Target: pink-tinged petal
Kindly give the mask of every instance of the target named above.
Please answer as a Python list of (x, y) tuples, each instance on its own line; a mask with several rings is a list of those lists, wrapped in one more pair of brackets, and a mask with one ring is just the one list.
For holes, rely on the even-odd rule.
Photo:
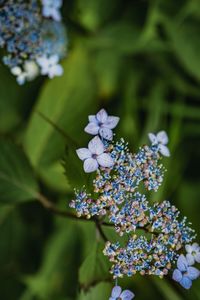
[(97, 160), (100, 166), (104, 167), (108, 167), (109, 168), (113, 166), (114, 164), (113, 160), (109, 154), (105, 153), (102, 154), (98, 156), (97, 155)]
[(149, 140), (150, 140), (152, 144), (157, 144), (158, 143), (156, 135), (152, 133), (150, 133), (148, 134)]
[(158, 142), (164, 145), (168, 143), (168, 137), (165, 131), (160, 131), (159, 133), (158, 131), (157, 138)]
[(113, 138), (113, 134), (112, 130), (108, 128), (103, 127), (101, 128), (100, 128), (99, 132), (100, 136), (107, 140), (112, 140)]
[(81, 149), (77, 149), (76, 152), (78, 156), (81, 160), (84, 160), (88, 158), (91, 158), (92, 155), (90, 151), (86, 148), (79, 148)]
[(89, 158), (85, 160), (84, 163), (84, 170), (86, 173), (90, 173), (96, 171), (98, 168), (98, 164), (96, 160), (97, 159)]
[(186, 289), (190, 289), (192, 285), (192, 282), (187, 276), (183, 276), (182, 281), (181, 279), (180, 283), (182, 286), (183, 287)]
[(92, 122), (98, 124), (98, 122), (95, 115), (89, 115), (88, 118), (89, 122)]
[(88, 133), (93, 135), (97, 135), (99, 130), (99, 127), (96, 123), (92, 122), (90, 123), (85, 127), (84, 131)]
[(107, 120), (104, 124), (104, 126), (110, 129), (114, 129), (117, 125), (120, 119), (119, 117), (112, 116), (108, 116)]
[(183, 277), (181, 272), (177, 269), (175, 269), (172, 276), (173, 280), (178, 281), (176, 282), (180, 282), (182, 280), (182, 276)]
[(197, 263), (200, 263), (200, 252), (199, 252), (195, 255), (195, 259)]
[(121, 294), (120, 297), (122, 300), (132, 300), (135, 296), (133, 292), (132, 294), (132, 292), (128, 290), (124, 290)]
[(105, 123), (107, 121), (108, 115), (106, 111), (104, 110), (106, 109), (101, 109), (96, 115), (97, 120), (101, 123)]
[(188, 264), (186, 258), (183, 254), (181, 254), (178, 259), (177, 261), (177, 265), (178, 269), (182, 272), (186, 272)]
[(191, 254), (193, 250), (192, 245), (186, 245), (185, 248), (188, 253)]
[(195, 263), (195, 259), (193, 255), (189, 253), (186, 255), (186, 257), (188, 264), (189, 265), (193, 265)]
[(110, 295), (114, 298), (118, 298), (120, 295), (122, 290), (120, 286), (115, 286), (112, 290), (112, 294)]
[(170, 152), (167, 146), (160, 144), (159, 146), (159, 150), (162, 155), (168, 157), (170, 156)]
[(100, 155), (101, 154), (104, 152), (104, 146), (101, 140), (98, 136), (96, 136), (89, 142), (88, 147), (92, 154)]
[(200, 272), (197, 268), (193, 267), (188, 267), (187, 272), (188, 279), (189, 277), (191, 280), (195, 280), (196, 279), (200, 276)]

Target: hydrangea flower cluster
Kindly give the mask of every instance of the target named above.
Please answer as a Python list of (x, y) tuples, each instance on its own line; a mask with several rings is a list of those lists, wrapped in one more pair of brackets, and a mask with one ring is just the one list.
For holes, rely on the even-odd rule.
[[(137, 153), (132, 154), (123, 138), (114, 143), (112, 130), (117, 124), (120, 118), (109, 116), (103, 108), (96, 116), (89, 116), (89, 124), (85, 127), (86, 132), (96, 136), (90, 141), (87, 148), (78, 149), (77, 154), (84, 163), (84, 169), (87, 173), (96, 171), (96, 175), (93, 181), (93, 193), (89, 194), (84, 188), (80, 191), (75, 191), (75, 199), (71, 201), (70, 206), (76, 210), (78, 216), (93, 217), (108, 221), (119, 235), (119, 241), (114, 243), (107, 241), (103, 252), (109, 259), (112, 264), (111, 272), (115, 278), (134, 275), (138, 272), (142, 275), (156, 275), (162, 278), (175, 268), (172, 277), (184, 287), (189, 289), (193, 280), (199, 277), (200, 273), (195, 267), (191, 267), (195, 262), (200, 263), (200, 247), (195, 243), (191, 244), (197, 236), (185, 217), (181, 217), (178, 209), (167, 200), (161, 202), (151, 203), (145, 194), (144, 190), (156, 192), (162, 183), (165, 169), (161, 162), (162, 156), (170, 157), (170, 152), (167, 146), (168, 138), (165, 131), (161, 131), (157, 134), (149, 133), (151, 144), (140, 147)], [(110, 299), (118, 299), (122, 291), (116, 288), (117, 292), (113, 291)], [(126, 236), (120, 244), (120, 236)], [(177, 262), (177, 270), (175, 266)]]
[(12, 74), (16, 76), (17, 81), (20, 85), (33, 79), (40, 74), (47, 75), (51, 78), (62, 75), (63, 69), (59, 63), (60, 59), (64, 57), (66, 53), (66, 46), (67, 42), (65, 29), (61, 22), (61, 18), (60, 9), (62, 5), (62, 0), (43, 0), (39, 1), (35, 0), (24, 1), (20, 0), (4, 0), (0, 2), (0, 48), (4, 49), (3, 63), (10, 68)]

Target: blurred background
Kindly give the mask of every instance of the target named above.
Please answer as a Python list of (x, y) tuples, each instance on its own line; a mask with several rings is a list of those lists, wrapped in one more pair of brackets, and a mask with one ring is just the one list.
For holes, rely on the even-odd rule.
[[(86, 265), (98, 262), (94, 257), (88, 257), (95, 240), (95, 228), (93, 223), (67, 219), (55, 215), (45, 209), (37, 199), (39, 192), (52, 201), (56, 206), (65, 211), (69, 210), (68, 205), (73, 196), (74, 183), (70, 183), (70, 175), (73, 170), (73, 164), (65, 177), (62, 162), (66, 149), (71, 149), (70, 142), (71, 137), (80, 146), (85, 146), (90, 138), (83, 130), (87, 122), (87, 114), (94, 114), (101, 108), (105, 108), (110, 114), (120, 116), (120, 122), (117, 128), (117, 137), (124, 137), (129, 143), (131, 149), (137, 150), (140, 145), (148, 142), (147, 133), (165, 129), (169, 135), (171, 158), (163, 160), (167, 170), (163, 186), (152, 197), (156, 200), (168, 199), (180, 209), (183, 215), (186, 215), (200, 237), (199, 215), (200, 205), (199, 197), (200, 187), (199, 183), (200, 113), (200, 0), (194, 0), (131, 0), (81, 0), (71, 1), (64, 1), (62, 13), (68, 34), (69, 44), (68, 56), (62, 61), (64, 76), (51, 80), (40, 78), (21, 87), (17, 84), (7, 68), (0, 64), (0, 199), (1, 206), (0, 215), (0, 298), (6, 300), (38, 300), (42, 299), (55, 300), (104, 300), (109, 298), (112, 286), (110, 279), (96, 274), (94, 265), (94, 275), (90, 279), (82, 268), (86, 258)], [(138, 299), (160, 299), (172, 300), (191, 299), (196, 300), (200, 299), (200, 285), (198, 279), (189, 291), (184, 290), (171, 281), (150, 277), (135, 276), (135, 278), (119, 280), (121, 285), (134, 291)], [(57, 124), (66, 134), (66, 140), (56, 127)], [(75, 158), (73, 163), (77, 163), (79, 159)]]

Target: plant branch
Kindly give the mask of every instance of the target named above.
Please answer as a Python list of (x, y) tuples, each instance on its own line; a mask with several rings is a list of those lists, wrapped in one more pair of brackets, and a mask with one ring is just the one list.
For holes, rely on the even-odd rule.
[[(100, 234), (104, 240), (105, 241), (109, 240), (106, 237), (104, 232), (103, 231), (101, 226), (112, 227), (114, 227), (114, 225), (108, 222), (105, 222), (101, 221), (95, 217), (87, 218), (83, 216), (79, 217), (73, 213), (72, 212), (64, 211), (56, 207), (53, 202), (52, 202), (43, 195), (42, 194), (38, 194), (37, 200), (42, 204), (42, 206), (53, 214), (63, 217), (77, 220), (84, 221), (94, 222)], [(145, 227), (137, 228), (149, 233), (157, 235), (160, 233), (155, 232), (151, 232), (147, 226)]]

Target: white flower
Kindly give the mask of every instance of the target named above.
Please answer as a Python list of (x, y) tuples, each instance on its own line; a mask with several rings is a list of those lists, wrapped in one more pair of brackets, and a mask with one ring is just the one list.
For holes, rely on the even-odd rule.
[(17, 81), (19, 85), (23, 85), (25, 83), (26, 79), (26, 73), (22, 71), (22, 69), (18, 66), (16, 66), (11, 69), (11, 73), (17, 77)]
[(63, 74), (63, 70), (62, 66), (58, 64), (59, 59), (58, 55), (53, 55), (49, 57), (45, 56), (38, 57), (37, 60), (38, 65), (41, 67), (41, 74), (44, 75), (48, 75), (49, 78), (53, 78), (55, 76), (60, 76)]
[(110, 140), (112, 140), (113, 136), (112, 128), (113, 130), (117, 125), (119, 121), (119, 117), (112, 116), (108, 116), (107, 112), (103, 109), (102, 109), (95, 115), (90, 115), (89, 118), (89, 123), (85, 128), (85, 132), (90, 133), (88, 134), (96, 135), (98, 134), (105, 139)]
[(38, 74), (39, 72), (38, 67), (34, 61), (27, 61), (24, 63), (23, 70), (22, 68), (18, 66), (14, 67), (11, 69), (11, 73), (16, 76), (17, 76), (17, 82), (21, 85), (23, 85), (24, 84), (26, 80), (30, 81), (34, 79)]
[(167, 146), (166, 146), (168, 142), (168, 137), (165, 131), (161, 131), (159, 132), (155, 135), (156, 134), (150, 133), (148, 134), (149, 138), (153, 145), (158, 145), (159, 149), (159, 152), (164, 156), (170, 157), (168, 156), (170, 156), (170, 152)]
[(191, 244), (193, 245), (186, 245), (185, 250), (186, 248), (187, 253), (186, 258), (188, 262), (189, 265), (193, 265), (195, 262), (195, 261), (199, 263), (200, 263), (200, 246), (196, 243)]
[(26, 61), (24, 65), (24, 69), (26, 74), (27, 80), (31, 81), (32, 80), (36, 78), (39, 73), (39, 69), (37, 65), (34, 61)]
[(108, 168), (112, 167), (114, 163), (111, 157), (108, 153), (104, 153), (105, 149), (103, 144), (101, 140), (98, 136), (96, 136), (89, 142), (88, 147), (89, 148), (81, 148), (76, 150), (77, 154), (78, 155), (80, 159), (84, 161), (84, 170), (87, 174), (88, 173), (95, 171), (98, 169), (99, 165), (103, 167), (108, 167)]
[(43, 16), (46, 17), (51, 17), (56, 21), (60, 21), (61, 19), (60, 9), (62, 5), (62, 0), (42, 0), (43, 7), (42, 12)]

